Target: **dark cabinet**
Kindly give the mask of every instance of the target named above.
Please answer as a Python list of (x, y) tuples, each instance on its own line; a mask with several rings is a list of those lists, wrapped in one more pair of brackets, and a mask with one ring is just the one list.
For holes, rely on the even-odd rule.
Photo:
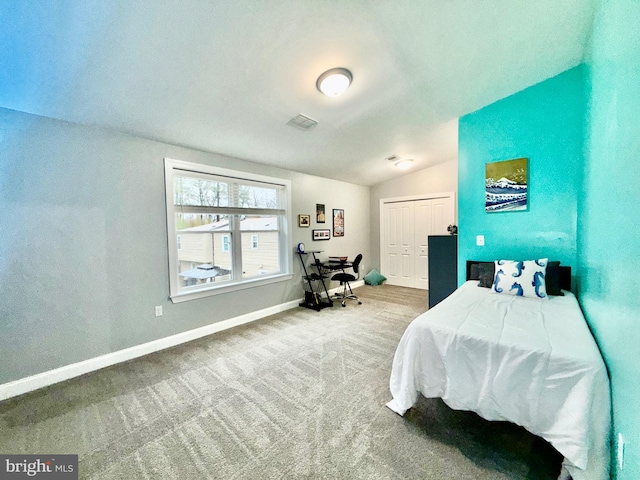
[(429, 308), (431, 308), (448, 296), (457, 288), (457, 235), (438, 235), (428, 237), (428, 252)]

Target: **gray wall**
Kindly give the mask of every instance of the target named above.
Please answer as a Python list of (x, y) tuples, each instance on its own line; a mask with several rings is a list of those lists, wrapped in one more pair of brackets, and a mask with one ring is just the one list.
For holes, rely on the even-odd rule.
[[(369, 188), (259, 165), (246, 161), (176, 146), (92, 127), (72, 124), (0, 108), (0, 294), (0, 383), (6, 382), (300, 298), (303, 294), (298, 257), (292, 257), (294, 276), (293, 280), (173, 305), (169, 298), (163, 158), (167, 157), (284, 178), (292, 180), (293, 245), (303, 240), (308, 248), (321, 247), (329, 254), (354, 256), (361, 251), (370, 260), (370, 194)], [(311, 242), (316, 203), (325, 203), (329, 218), (332, 208), (345, 208), (345, 237), (323, 242)], [(312, 214), (312, 228), (297, 228), (298, 213)], [(163, 305), (164, 316), (156, 318), (153, 310), (155, 305)], [(324, 226), (331, 228), (330, 218)]]
[[(370, 200), (371, 208), (370, 214), (371, 234), (371, 266), (380, 269), (380, 208), (379, 204), (381, 199), (410, 196), (424, 194), (448, 192), (457, 192), (458, 173), (457, 168), (458, 163), (456, 158), (429, 168), (381, 183), (371, 188)], [(457, 206), (455, 212), (457, 225)]]

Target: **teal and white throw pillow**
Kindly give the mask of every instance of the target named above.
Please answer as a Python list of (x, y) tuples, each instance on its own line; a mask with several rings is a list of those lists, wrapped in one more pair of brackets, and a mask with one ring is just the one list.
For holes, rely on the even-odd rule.
[(548, 261), (547, 257), (542, 259), (523, 261), (501, 260), (495, 261), (495, 272), (493, 284), (490, 291), (496, 293), (535, 298), (547, 298), (545, 282), (546, 268)]
[(388, 279), (380, 273), (374, 268), (368, 273), (368, 274), (364, 276), (364, 280), (366, 284), (374, 286), (380, 285)]

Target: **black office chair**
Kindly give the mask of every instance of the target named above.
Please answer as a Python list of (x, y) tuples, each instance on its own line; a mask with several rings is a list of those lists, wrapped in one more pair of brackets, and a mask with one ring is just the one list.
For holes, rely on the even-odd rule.
[(359, 277), (359, 265), (362, 259), (362, 254), (358, 254), (352, 264), (351, 267), (355, 275), (343, 271), (332, 276), (331, 281), (338, 281), (342, 287), (342, 292), (332, 296), (332, 300), (337, 300), (341, 301), (342, 307), (346, 307), (346, 300), (350, 299), (358, 301), (358, 304), (362, 304), (358, 297), (354, 295), (349, 282), (357, 280)]

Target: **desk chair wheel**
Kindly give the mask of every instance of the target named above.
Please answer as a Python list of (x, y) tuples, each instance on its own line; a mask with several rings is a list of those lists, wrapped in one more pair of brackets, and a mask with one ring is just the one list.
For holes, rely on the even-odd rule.
[[(346, 307), (346, 301), (343, 301), (341, 304), (342, 307)], [(362, 303), (362, 301), (358, 300), (358, 304), (361, 305)], [(348, 298), (352, 298), (353, 300), (353, 297), (346, 297)]]

